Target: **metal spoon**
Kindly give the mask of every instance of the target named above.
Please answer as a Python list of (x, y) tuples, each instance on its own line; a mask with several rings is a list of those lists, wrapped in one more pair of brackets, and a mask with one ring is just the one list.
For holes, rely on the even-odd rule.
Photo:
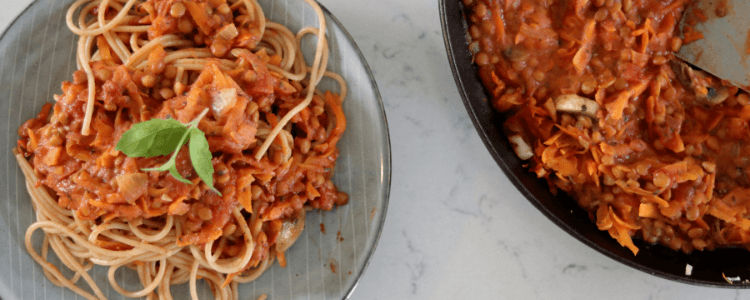
[[(675, 55), (689, 63), (717, 77), (728, 81), (734, 85), (745, 90), (750, 90), (750, 38), (750, 0), (696, 0), (685, 13), (680, 23), (681, 32), (686, 32), (686, 26), (691, 26), (697, 31), (703, 34), (704, 38), (684, 45)], [(707, 19), (702, 22), (698, 22), (693, 25), (688, 24), (690, 18), (695, 18), (694, 9), (700, 9)]]

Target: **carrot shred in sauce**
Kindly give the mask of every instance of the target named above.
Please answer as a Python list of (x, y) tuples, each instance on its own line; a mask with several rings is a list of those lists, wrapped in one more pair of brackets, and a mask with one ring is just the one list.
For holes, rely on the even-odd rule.
[[(504, 130), (520, 156), (531, 157), (525, 162), (530, 171), (549, 182), (552, 193), (561, 190), (571, 195), (602, 231), (607, 231), (618, 243), (638, 254), (637, 239), (687, 252), (750, 243), (750, 134), (750, 96), (699, 70), (694, 70), (672, 55), (683, 45), (704, 37), (688, 25), (680, 34), (677, 24), (689, 3), (685, 0), (647, 1), (569, 1), (565, 2), (521, 0), (499, 2), (486, 0), (464, 0), (467, 7), (469, 46), (483, 82), (492, 99), (491, 105), (505, 116)], [(696, 22), (706, 19), (700, 12), (692, 17)]]

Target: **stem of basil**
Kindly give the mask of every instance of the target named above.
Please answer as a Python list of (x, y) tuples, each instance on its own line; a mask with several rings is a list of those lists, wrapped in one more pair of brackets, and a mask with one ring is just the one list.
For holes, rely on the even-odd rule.
[(187, 125), (188, 128), (197, 127), (200, 121), (206, 115), (209, 110), (209, 108), (206, 108), (192, 121), (189, 123)]
[[(169, 160), (161, 166), (157, 168), (151, 168), (141, 169), (144, 171), (167, 171), (170, 167), (174, 166), (176, 161), (176, 157), (178, 153), (180, 148), (184, 145), (191, 131), (187, 130), (183, 135), (180, 140), (178, 148), (175, 150)], [(186, 125), (188, 129), (195, 127), (197, 127), (201, 119), (206, 115), (209, 110), (210, 109), (206, 108), (193, 120)]]

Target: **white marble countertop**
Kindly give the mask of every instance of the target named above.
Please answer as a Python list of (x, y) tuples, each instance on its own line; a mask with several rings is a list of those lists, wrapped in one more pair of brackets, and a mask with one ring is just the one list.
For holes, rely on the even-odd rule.
[[(490, 156), (473, 127), (456, 89), (449, 67), (443, 42), (436, 0), (319, 0), (344, 24), (361, 49), (374, 73), (384, 101), (391, 135), (393, 167), (391, 197), (385, 226), (377, 250), (351, 299), (666, 299), (750, 299), (750, 291), (697, 287), (669, 281), (643, 273), (614, 261), (580, 243), (543, 216), (515, 189)], [(0, 12), (0, 32), (30, 0), (0, 0), (5, 6)]]

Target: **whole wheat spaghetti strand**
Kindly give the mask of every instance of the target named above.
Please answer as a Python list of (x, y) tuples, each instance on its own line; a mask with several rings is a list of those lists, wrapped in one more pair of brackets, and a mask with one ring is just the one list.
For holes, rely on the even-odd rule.
[[(106, 31), (101, 34), (107, 41), (111, 48), (120, 59), (122, 61), (126, 61), (131, 54), (125, 46), (119, 39), (115, 39), (110, 31)], [(109, 4), (109, 0), (102, 0), (99, 6), (97, 17), (98, 22), (97, 27), (103, 26), (107, 27), (104, 14), (108, 8)]]
[(272, 22), (266, 22), (266, 29), (272, 29), (277, 34), (283, 37), (279, 41), (284, 49), (286, 51), (281, 64), (281, 68), (288, 71), (292, 67), (295, 62), (297, 58), (296, 54), (298, 45), (292, 43), (295, 37), (293, 33), (289, 29), (282, 25), (278, 23)]
[(88, 53), (86, 45), (91, 43), (93, 39), (90, 37), (82, 37), (79, 39), (78, 48), (78, 58), (80, 63), (80, 67), (84, 70), (87, 78), (88, 90), (88, 96), (86, 106), (85, 115), (81, 131), (82, 135), (89, 135), (90, 131), (90, 126), (95, 100), (94, 100), (96, 89), (94, 75), (92, 70), (89, 64), (90, 58), (87, 53)]
[(166, 258), (164, 258), (159, 261), (161, 266), (158, 273), (154, 279), (155, 280), (141, 290), (134, 292), (127, 291), (120, 286), (116, 281), (115, 276), (116, 269), (121, 266), (114, 266), (109, 268), (108, 274), (108, 278), (113, 288), (119, 293), (123, 295), (128, 297), (133, 298), (141, 297), (150, 293), (155, 289), (160, 282), (164, 276), (166, 272)]
[[(305, 0), (305, 2), (312, 6), (316, 11), (319, 22), (319, 28), (317, 36), (318, 41), (310, 77), (311, 87), (308, 87), (308, 92), (305, 100), (291, 110), (280, 120), (278, 125), (274, 128), (268, 138), (264, 142), (256, 153), (255, 158), (260, 160), (280, 131), (293, 117), (303, 109), (308, 106), (312, 99), (314, 92), (314, 88), (319, 79), (319, 74), (321, 67), (321, 62), (323, 59), (324, 47), (326, 46), (325, 39), (325, 23), (324, 16), (321, 9), (311, 0)], [(325, 71), (325, 65), (321, 68)]]
[(135, 4), (136, 0), (128, 0), (124, 7), (120, 11), (115, 18), (111, 19), (109, 23), (105, 24), (99, 28), (95, 29), (83, 29), (78, 27), (73, 24), (72, 18), (75, 10), (89, 0), (79, 0), (74, 2), (70, 9), (66, 12), (66, 22), (69, 29), (73, 32), (78, 35), (85, 36), (89, 36), (98, 35), (110, 30), (119, 24), (123, 19), (123, 18), (134, 4)]

